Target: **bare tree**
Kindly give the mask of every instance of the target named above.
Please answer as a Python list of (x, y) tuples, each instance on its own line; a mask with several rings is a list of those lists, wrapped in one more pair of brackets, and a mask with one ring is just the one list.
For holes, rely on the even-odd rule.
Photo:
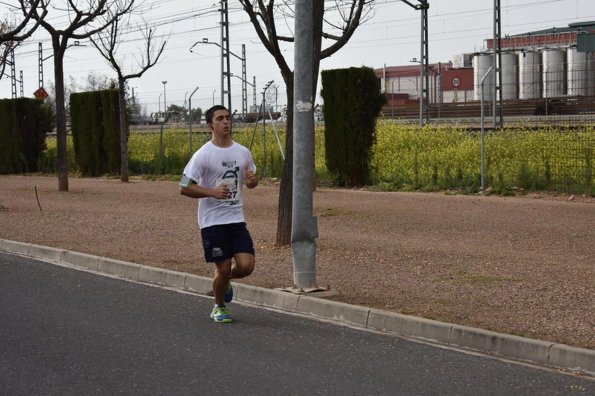
[[(134, 0), (115, 0), (111, 1), (105, 0), (67, 0), (59, 6), (52, 6), (50, 10), (59, 14), (63, 18), (51, 18), (52, 22), (67, 20), (67, 25), (63, 27), (55, 25), (39, 14), (37, 9), (32, 10), (31, 18), (41, 25), (51, 36), (53, 50), (54, 72), (56, 95), (57, 162), (58, 178), (60, 191), (68, 191), (68, 174), (66, 116), (64, 90), (64, 77), (63, 60), (70, 39), (79, 40), (86, 39), (108, 27), (118, 18), (127, 13), (132, 7)], [(23, 14), (27, 15), (27, 6), (31, 0), (19, 0)], [(115, 19), (107, 18), (99, 23), (100, 17), (110, 14)], [(45, 0), (44, 4), (50, 6), (52, 0)]]
[(123, 70), (124, 58), (118, 58), (116, 53), (120, 42), (121, 33), (120, 26), (120, 18), (113, 18), (114, 21), (109, 30), (106, 30), (98, 34), (96, 39), (90, 38), (91, 41), (118, 76), (119, 102), (119, 119), (120, 139), (121, 161), (121, 182), (128, 182), (129, 178), (127, 137), (126, 106), (125, 90), (127, 80), (134, 78), (140, 78), (145, 72), (156, 64), (162, 54), (166, 44), (166, 40), (162, 40), (157, 46), (154, 42), (154, 31), (145, 24), (144, 27), (138, 27), (143, 35), (143, 42), (145, 46), (141, 51), (140, 56), (140, 60), (137, 60), (137, 69), (126, 74)]
[(23, 41), (29, 38), (39, 26), (39, 20), (32, 26), (28, 28), (27, 27), (32, 18), (33, 10), (37, 11), (39, 7), (42, 11), (40, 17), (42, 20), (47, 14), (46, 4), (41, 0), (28, 0), (24, 12), (24, 18), (17, 26), (13, 26), (8, 20), (0, 21), (0, 79), (3, 77), (10, 53)]
[[(292, 208), (293, 138), (293, 113), (294, 91), (293, 74), (284, 57), (282, 43), (294, 43), (294, 36), (288, 27), (294, 26), (286, 20), (293, 17), (295, 4), (291, 1), (285, 0), (278, 1), (272, 0), (239, 0), (250, 19), (262, 43), (275, 60), (279, 68), (287, 89), (287, 117), (286, 150), (279, 197), (276, 245), (281, 246), (290, 244), (291, 236)], [(334, 0), (334, 6), (324, 6), (332, 1), (313, 0), (313, 75), (312, 98), (315, 100), (320, 60), (331, 56), (344, 46), (352, 36), (359, 25), (364, 21), (371, 11), (374, 0)], [(327, 40), (330, 44), (323, 49), (322, 44), (323, 39)]]

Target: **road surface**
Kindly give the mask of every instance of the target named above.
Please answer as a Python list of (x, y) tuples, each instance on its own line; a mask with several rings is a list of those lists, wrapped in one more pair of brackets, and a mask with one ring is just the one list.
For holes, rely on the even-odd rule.
[(232, 324), (214, 324), (209, 318), (212, 300), (202, 296), (111, 278), (0, 252), (0, 395), (158, 394), (185, 395), (212, 394), (260, 395), (573, 395), (595, 394), (595, 383), (591, 379), (414, 342), (391, 336), (313, 320), (299, 316), (236, 303), (230, 304), (234, 319)]

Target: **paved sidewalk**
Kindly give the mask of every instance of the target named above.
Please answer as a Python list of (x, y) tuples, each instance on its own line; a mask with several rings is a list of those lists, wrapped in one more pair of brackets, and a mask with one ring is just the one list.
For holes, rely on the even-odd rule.
[[(464, 350), (483, 353), (494, 356), (578, 373), (595, 378), (595, 351), (566, 345), (499, 333), (476, 328), (446, 323), (427, 319), (326, 300), (309, 295), (291, 293), (235, 283), (235, 298), (246, 303), (273, 308), (355, 327), (363, 328)], [(28, 256), (81, 270), (85, 270), (140, 282), (167, 286), (201, 294), (205, 294), (212, 289), (212, 280), (209, 278), (132, 263), (66, 250), (0, 239), (0, 251)]]

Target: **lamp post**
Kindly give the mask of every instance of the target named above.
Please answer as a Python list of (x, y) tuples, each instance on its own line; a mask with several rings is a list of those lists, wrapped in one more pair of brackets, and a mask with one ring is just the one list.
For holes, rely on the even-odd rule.
[(423, 103), (424, 83), (425, 74), (424, 71), (424, 65), (422, 61), (418, 61), (417, 58), (413, 58), (410, 62), (419, 63), (420, 65), (420, 74), (418, 94), (419, 96), (419, 125), (422, 126), (424, 125), (423, 119), (424, 101)]
[(216, 105), (215, 104), (215, 97), (216, 89), (214, 89), (212, 95), (212, 106)]
[(407, 0), (400, 0), (413, 8), (421, 11), (421, 38), (420, 59), (419, 61), (415, 58), (411, 61), (420, 63), (420, 121), (419, 119), (420, 126), (423, 126), (424, 106), (423, 100), (424, 94), (428, 101), (426, 105), (426, 113), (425, 115), (426, 121), (429, 121), (429, 116), (428, 111), (429, 105), (428, 90), (429, 80), (426, 71), (428, 67), (428, 62), (429, 58), (428, 51), (428, 13), (429, 5), (428, 0), (417, 0), (419, 4), (415, 4)]
[(266, 127), (265, 122), (266, 100), (266, 93), (269, 88), (273, 83), (275, 81), (271, 80), (266, 85), (263, 90), (262, 95), (262, 106), (263, 112), (262, 110), (263, 140), (263, 155), (264, 159), (263, 160), (264, 165), (263, 168), (263, 178), (266, 177), (266, 163), (267, 159), (266, 152)]
[[(253, 89), (254, 94), (253, 97), (253, 105), (255, 109), (257, 105), (256, 98), (256, 79), (254, 75), (253, 78), (253, 83), (248, 82), (248, 81), (241, 77), (233, 74), (234, 73), (230, 73), (230, 77), (235, 77), (239, 79), (245, 84), (251, 86)], [(246, 92), (244, 90), (242, 93), (242, 97), (243, 103), (246, 103), (243, 107), (245, 107), (244, 112), (244, 114), (247, 114), (247, 104)]]
[(164, 101), (164, 113), (168, 112), (167, 111), (166, 98), (166, 87), (167, 81), (162, 81), (164, 89), (163, 95)]
[(199, 88), (198, 85), (191, 94), (188, 100), (189, 118), (189, 145), (188, 156), (190, 157), (192, 153), (192, 119), (193, 113), (192, 115), (191, 99), (194, 94)]
[(158, 105), (159, 113), (161, 112), (161, 98), (163, 94), (164, 93), (160, 93), (158, 101)]
[[(246, 91), (246, 59), (245, 46), (246, 45), (242, 44), (242, 56), (240, 56), (227, 49), (224, 50), (228, 53), (232, 55), (239, 59), (242, 63), (242, 72), (243, 90)], [(195, 42), (190, 49), (192, 53), (192, 49), (198, 44), (210, 44), (215, 45), (223, 50), (221, 44), (214, 42), (210, 42), (208, 38), (203, 38), (202, 41)], [(223, 82), (225, 77), (228, 73), (226, 73), (222, 68), (221, 75), (221, 104), (223, 104), (225, 99), (224, 97), (225, 91)], [(227, 91), (228, 97), (228, 106), (231, 112), (231, 89), (229, 86)], [(243, 99), (243, 112), (246, 113), (245, 96), (244, 94)], [(231, 73), (228, 74), (231, 76)]]
[(138, 93), (138, 88), (136, 87), (132, 87), (132, 98), (134, 110), (135, 114), (136, 112), (136, 98), (135, 89), (137, 90), (136, 93)]
[(398, 80), (397, 78), (393, 78), (393, 79), (391, 82), (391, 97), (392, 107), (391, 116), (394, 117), (395, 107), (395, 98), (394, 85)]
[[(45, 60), (49, 59), (55, 55), (53, 54), (52, 54), (44, 58), (43, 53), (42, 42), (38, 43), (38, 66), (39, 84), (39, 88), (43, 87), (44, 82), (43, 63)], [(87, 46), (83, 44), (78, 40), (76, 40), (71, 44), (70, 44), (65, 48), (67, 49), (74, 46), (78, 47), (81, 46)]]

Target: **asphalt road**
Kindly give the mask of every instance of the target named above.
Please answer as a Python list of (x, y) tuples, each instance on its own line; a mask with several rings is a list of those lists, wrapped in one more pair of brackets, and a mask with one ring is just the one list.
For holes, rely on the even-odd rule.
[(230, 305), (234, 318), (233, 324), (214, 324), (208, 316), (213, 301), (205, 297), (106, 277), (0, 252), (0, 395), (162, 394), (175, 395), (224, 394), (249, 395), (567, 395), (595, 394), (595, 380), (408, 341), (393, 336), (369, 332), (236, 303)]

